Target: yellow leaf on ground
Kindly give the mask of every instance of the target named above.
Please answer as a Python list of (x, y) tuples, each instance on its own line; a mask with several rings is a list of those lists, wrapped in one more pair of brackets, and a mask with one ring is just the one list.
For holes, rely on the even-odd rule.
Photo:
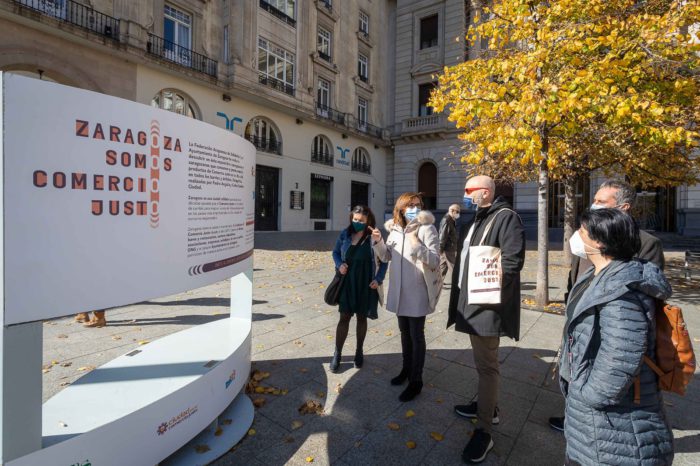
[(195, 450), (198, 454), (202, 454), (207, 452), (210, 451), (210, 447), (208, 445), (204, 444), (202, 445), (197, 445), (195, 446)]
[(310, 463), (314, 462), (314, 457), (310, 456), (309, 456), (305, 458), (305, 461), (308, 463)]
[(415, 412), (414, 411), (409, 409), (405, 414), (406, 419), (407, 418), (410, 418), (415, 416)]
[(417, 446), (415, 441), (407, 441), (406, 443), (406, 447), (410, 449), (415, 449), (416, 447)]
[(51, 363), (52, 365), (56, 365), (59, 364), (59, 361), (55, 360), (52, 360)]
[(250, 428), (247, 433), (250, 436), (254, 436), (256, 433), (255, 429), (251, 428)]
[(217, 436), (221, 436), (223, 433), (223, 429), (219, 426), (217, 426), (217, 430), (216, 428), (214, 435)]
[(294, 430), (298, 429), (303, 426), (303, 422), (298, 420), (294, 420), (293, 422), (292, 420), (291, 426), (292, 430)]
[(112, 336), (111, 338), (116, 341), (121, 340), (122, 338), (121, 336), (115, 335), (116, 336)]
[(435, 440), (438, 441), (442, 441), (444, 438), (445, 437), (441, 434), (436, 432), (431, 432), (430, 436)]
[(400, 428), (399, 424), (393, 422), (391, 423), (390, 423), (386, 426), (391, 430), (396, 431), (400, 429)]
[(90, 371), (96, 368), (93, 366), (84, 366), (77, 369), (77, 370), (82, 372), (85, 371)]
[(137, 343), (140, 345), (144, 345), (149, 343), (149, 340), (142, 340)]
[(225, 419), (220, 422), (224, 425), (231, 425), (232, 423), (232, 419)]
[(259, 408), (265, 405), (266, 401), (266, 399), (261, 397), (253, 400), (253, 405), (257, 408)]
[(385, 336), (391, 336), (393, 335), (393, 331), (387, 331), (386, 333), (385, 331)]
[(315, 394), (320, 398), (326, 397), (325, 396), (325, 392), (320, 391)]

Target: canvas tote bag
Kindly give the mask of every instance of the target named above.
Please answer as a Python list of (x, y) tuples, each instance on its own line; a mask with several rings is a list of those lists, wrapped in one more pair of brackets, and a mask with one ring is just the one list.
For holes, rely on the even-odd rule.
[(496, 212), (485, 228), (482, 238), (479, 245), (469, 247), (469, 264), (467, 282), (468, 304), (501, 304), (502, 273), (501, 258), (501, 249), (497, 247), (483, 245), (497, 216), (503, 211), (512, 209), (501, 209)]

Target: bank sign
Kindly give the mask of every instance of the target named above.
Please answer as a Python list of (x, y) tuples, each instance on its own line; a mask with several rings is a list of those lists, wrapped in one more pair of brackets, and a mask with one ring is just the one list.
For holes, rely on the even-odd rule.
[(0, 150), (3, 166), (3, 238), (5, 325), (21, 323), (131, 303), (205, 285), (237, 274), (243, 261), (252, 255), (254, 211), (253, 199), (255, 151), (253, 145), (218, 127), (142, 104), (4, 72), (0, 75), (3, 131)]

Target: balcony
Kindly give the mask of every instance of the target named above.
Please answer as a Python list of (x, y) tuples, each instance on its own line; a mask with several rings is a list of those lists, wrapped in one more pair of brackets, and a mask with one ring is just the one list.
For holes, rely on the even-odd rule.
[(13, 0), (18, 4), (26, 8), (59, 20), (79, 27), (118, 42), (119, 40), (119, 19), (107, 15), (71, 0), (61, 2), (57, 1), (37, 0)]
[(329, 63), (332, 63), (332, 60), (330, 55), (319, 50), (318, 53), (319, 58)]
[(321, 117), (332, 121), (337, 124), (344, 125), (345, 123), (345, 114), (333, 108), (318, 102), (316, 102), (316, 114)]
[(367, 162), (361, 162), (354, 160), (353, 161), (351, 166), (351, 170), (354, 171), (369, 174), (371, 173), (370, 166)]
[(433, 115), (414, 117), (403, 120), (401, 124), (401, 136), (407, 136), (425, 138), (439, 136), (448, 131), (446, 116), (443, 114), (433, 114)]
[(270, 139), (262, 137), (255, 135), (248, 134), (244, 137), (249, 141), (256, 147), (258, 151), (280, 155), (282, 155), (282, 142), (275, 139)]
[(339, 21), (339, 12), (333, 9), (331, 0), (314, 0), (318, 12), (324, 15), (329, 19), (333, 21)]
[(375, 137), (381, 139), (383, 136), (383, 129), (358, 119), (356, 125), (357, 130), (370, 136)]
[(168, 61), (193, 70), (215, 77), (217, 76), (218, 62), (194, 51), (152, 34), (148, 33), (147, 51), (148, 53)]
[(326, 151), (312, 149), (311, 154), (311, 162), (325, 165), (329, 166), (333, 166), (333, 158), (332, 154)]
[(362, 82), (366, 84), (368, 83), (368, 76), (364, 75), (358, 75), (358, 79)]
[(288, 24), (294, 28), (296, 24), (296, 20), (274, 6), (270, 4), (264, 0), (260, 0), (259, 4), (261, 8), (277, 18)]
[(291, 96), (295, 96), (295, 90), (294, 86), (288, 84), (282, 81), (272, 77), (266, 75), (261, 73), (259, 76), (259, 83), (267, 86), (278, 91), (283, 92)]

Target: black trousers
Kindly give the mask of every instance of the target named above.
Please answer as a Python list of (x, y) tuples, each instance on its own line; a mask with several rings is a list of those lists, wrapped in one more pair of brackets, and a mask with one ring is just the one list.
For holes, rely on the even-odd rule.
[(402, 351), (403, 361), (403, 370), (409, 373), (409, 382), (422, 382), (422, 374), (425, 361), (426, 345), (424, 331), (426, 317), (414, 317), (398, 316), (398, 323), (401, 334)]

